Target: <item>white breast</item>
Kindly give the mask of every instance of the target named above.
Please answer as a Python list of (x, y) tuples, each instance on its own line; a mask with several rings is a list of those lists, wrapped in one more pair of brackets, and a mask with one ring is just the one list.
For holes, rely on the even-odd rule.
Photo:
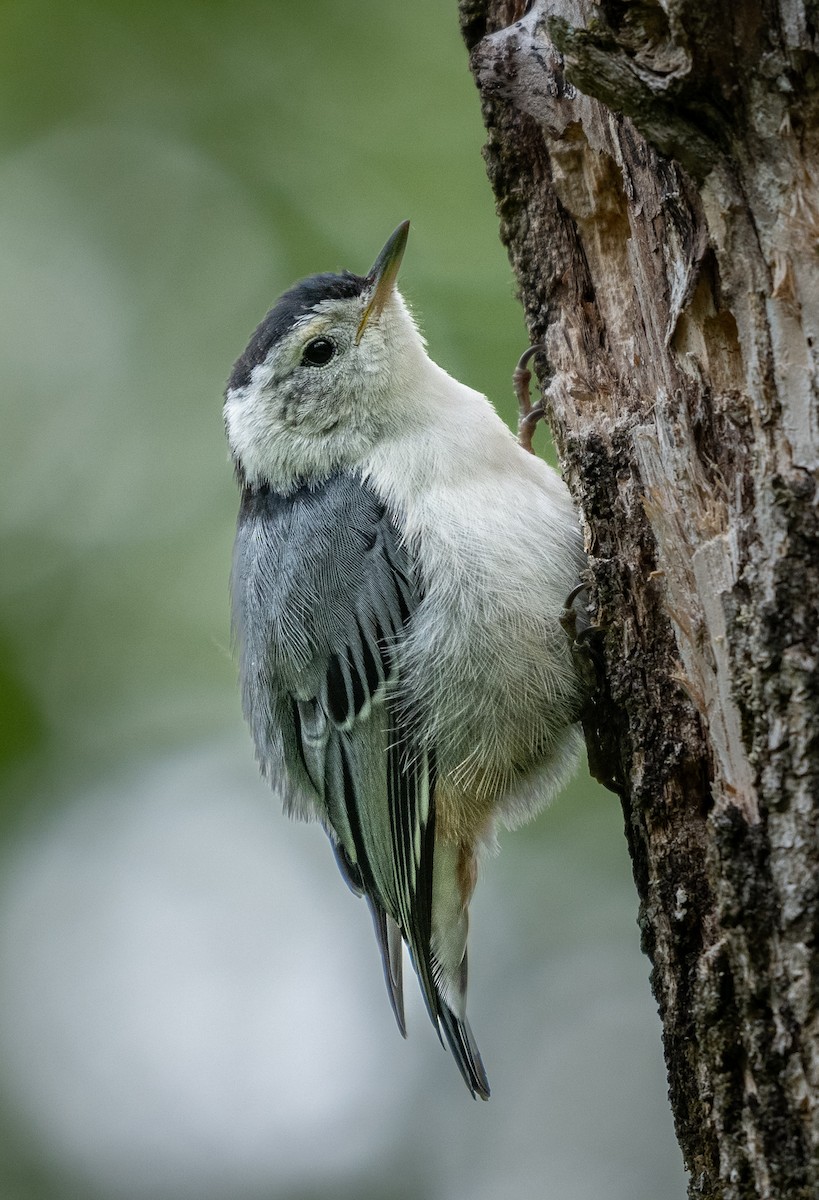
[[(554, 470), (520, 448), (485, 397), (457, 382), (423, 355), (422, 378), (412, 381), (418, 401), (402, 430), (374, 448), (363, 467), (369, 481), (394, 511), (412, 547), (423, 578), (426, 596), (414, 620), (404, 668), (411, 699), (424, 714), (427, 734), (436, 746), (440, 775), (450, 786), (488, 802), (508, 792), (507, 818), (518, 820), (523, 792), (527, 809), (563, 780), (571, 735), (567, 728), (577, 707), (579, 687), (559, 614), (584, 565), (578, 522), (566, 487)], [(532, 779), (540, 780), (533, 798)]]

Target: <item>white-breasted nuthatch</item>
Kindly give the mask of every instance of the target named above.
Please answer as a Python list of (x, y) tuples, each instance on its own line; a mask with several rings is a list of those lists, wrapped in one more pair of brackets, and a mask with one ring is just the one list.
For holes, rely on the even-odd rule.
[(428, 358), (422, 336), (394, 285), (410, 228), (406, 221), (393, 233), (366, 277), (347, 273), (310, 276), (284, 294), (260, 324), (234, 368), (226, 390), (224, 421), (242, 495), (232, 573), (233, 621), (239, 651), (243, 706), (263, 773), (289, 813), (319, 820), (329, 835), (344, 879), (370, 906), (393, 1010), (403, 1034), (402, 941), (406, 941), (433, 1024), (444, 1034), (472, 1095), (488, 1098), (489, 1084), (466, 1014), (468, 907), (475, 884), (477, 851), (493, 841), (496, 824), (517, 825), (533, 815), (564, 782), (576, 759), (581, 685), (558, 617), (584, 565), (579, 523), (565, 486), (555, 471), (520, 447), (484, 396), (455, 380)]

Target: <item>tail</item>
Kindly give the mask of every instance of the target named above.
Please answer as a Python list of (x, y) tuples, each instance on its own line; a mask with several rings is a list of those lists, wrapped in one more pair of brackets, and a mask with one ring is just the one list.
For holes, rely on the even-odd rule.
[(473, 1097), (488, 1101), (490, 1094), (490, 1088), (480, 1054), (470, 1026), (466, 1019), (461, 1020), (448, 1007), (443, 1000), (440, 1000), (439, 1019), (448, 1044), (464, 1080)]
[[(466, 1016), (459, 1017), (446, 1001), (439, 965), (433, 960), (425, 973), (427, 978), (438, 976), (429, 991), (422, 985), (422, 993), (431, 1019), (440, 1037), (442, 1032), (463, 1078), (473, 1097), (488, 1101), (490, 1094), (490, 1087), (478, 1047)], [(401, 1034), (406, 1037), (404, 1013), (401, 962), (402, 948), (401, 933), (395, 922), (370, 900), (370, 907), (381, 956), (385, 980), (392, 1008)], [(459, 975), (459, 993), (452, 993), (455, 1003), (465, 999), (466, 968), (465, 952)]]
[(407, 1037), (404, 1009), (402, 969), (402, 959), (403, 947), (400, 929), (392, 919), (369, 896), (367, 898), (371, 913), (382, 962), (385, 980), (392, 1009), (401, 1035)]
[[(442, 1032), (463, 1078), (473, 1097), (488, 1101), (490, 1094), (490, 1086), (476, 1041), (466, 1016), (458, 1017), (446, 1001), (438, 964), (433, 960), (425, 975), (439, 978), (429, 993), (422, 985), (422, 993), (431, 1019), (440, 1037)], [(401, 961), (402, 943), (400, 930), (394, 921), (370, 901), (370, 906), (391, 1005), (402, 1036), (407, 1037), (404, 1015)], [(466, 970), (466, 953), (459, 973), (460, 995), (455, 998), (465, 1000)]]
[(438, 1031), (443, 1033), (463, 1078), (473, 1097), (489, 1100), (490, 1088), (479, 1050), (466, 1015), (468, 968), (467, 942), (469, 921), (468, 908), (476, 878), (474, 850), (471, 845), (442, 842), (435, 845), (432, 920), (432, 932), (429, 949), (429, 972), (433, 985), (433, 994), (428, 997), (431, 1017)]

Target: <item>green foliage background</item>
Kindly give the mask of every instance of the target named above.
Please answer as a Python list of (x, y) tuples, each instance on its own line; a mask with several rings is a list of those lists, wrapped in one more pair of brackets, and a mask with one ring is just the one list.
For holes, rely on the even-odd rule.
[(2, 160), (4, 406), (2, 496), (6, 521), (5, 677), (14, 726), (4, 736), (4, 754), (33, 741), (74, 759), (141, 750), (223, 720), (233, 666), (213, 645), (226, 640), (223, 579), (235, 506), (219, 421), (222, 384), (248, 334), (283, 287), (307, 272), (344, 266), (365, 271), (387, 234), (407, 215), (414, 223), (402, 284), (420, 313), (434, 355), (456, 375), (509, 404), (509, 372), (525, 337), (480, 160), (482, 128), (453, 13), (444, 21), (440, 4), (71, 3), (27, 2), (0, 8), (0, 132)]
[[(220, 744), (265, 813), (240, 722), (228, 630), (227, 581), (236, 499), (220, 423), (222, 386), (250, 331), (282, 289), (302, 274), (345, 267), (363, 272), (400, 219), (413, 220), (400, 283), (425, 328), (431, 354), (452, 373), (485, 393), (513, 420), (510, 374), (527, 338), (480, 157), (484, 133), (452, 2), (269, 3), (6, 0), (0, 6), (0, 341), (2, 428), (0, 435), (0, 834), (7, 881), (0, 905), (19, 913), (19, 889), (39, 877), (25, 864), (91, 793), (129, 807), (123, 778), (182, 756), (194, 764)], [(503, 856), (486, 867), (482, 979), (473, 973), (473, 998), (496, 991), (499, 1028), (512, 1001), (531, 1023), (518, 1038), (525, 1067), (527, 1040), (558, 1031), (580, 1004), (564, 960), (583, 963), (576, 987), (596, 1004), (571, 1033), (572, 1061), (502, 1076), (501, 1097), (477, 1118), (428, 1028), (416, 1019), (410, 1048), (389, 1041), (380, 1069), (389, 1078), (391, 1055), (433, 1063), (414, 1079), (412, 1115), (330, 1178), (296, 1178), (273, 1165), (251, 1178), (234, 1164), (207, 1195), (479, 1195), (473, 1176), (447, 1149), (457, 1142), (501, 1172), (506, 1196), (669, 1198), (683, 1192), (665, 1104), (658, 1031), (637, 946), (634, 900), (616, 800), (582, 782), (532, 830), (505, 840)], [(7, 1045), (0, 1193), (11, 1200), (38, 1197), (207, 1194), (192, 1168), (153, 1176), (137, 1164), (151, 1156), (136, 1135), (118, 1170), (100, 1137), (98, 1173), (93, 1152), (74, 1156), (18, 1081), (28, 1073), (14, 1013), (36, 1011), (41, 996), (24, 992), (28, 960), (54, 923), (45, 908), (0, 945), (0, 1045)], [(542, 1148), (550, 1127), (574, 1137), (565, 1164), (549, 1175), (560, 1150)], [(270, 804), (270, 828), (279, 845), (307, 846)], [(448, 1100), (435, 1124), (424, 1123), (432, 1079)], [(502, 939), (512, 974), (492, 978), (493, 935)], [(387, 1007), (374, 967), (367, 986), (379, 1022)], [(315, 877), (340, 906), (329, 857)], [(69, 937), (60, 959), (68, 979), (81, 954)], [(82, 1084), (65, 1076), (66, 1104), (82, 1109)], [(490, 1065), (494, 1023), (487, 1012), (481, 1038)], [(634, 1071), (626, 1103), (616, 1112), (623, 1074)], [(75, 902), (70, 887), (54, 900), (60, 916)], [(99, 1071), (117, 1074), (101, 1037)], [(53, 1003), (59, 1016), (62, 977), (55, 966)], [(345, 906), (344, 922), (364, 924), (362, 912)], [(90, 929), (79, 909), (72, 938)]]

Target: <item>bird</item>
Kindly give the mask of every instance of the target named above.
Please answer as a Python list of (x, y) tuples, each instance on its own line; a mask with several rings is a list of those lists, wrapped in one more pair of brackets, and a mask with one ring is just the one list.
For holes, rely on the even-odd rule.
[(429, 357), (421, 330), (395, 283), (410, 231), (406, 220), (395, 229), (365, 276), (346, 271), (310, 275), (287, 290), (263, 318), (234, 366), (225, 391), (224, 419), (240, 500), (231, 574), (232, 616), (243, 708), (262, 774), (289, 814), (323, 825), (345, 882), (370, 908), (393, 1014), (406, 1037), (402, 974), (405, 943), (430, 1017), (474, 1098), (489, 1099), (490, 1085), (466, 1011), (469, 906), (483, 852), (494, 849), (499, 827), (516, 827), (533, 817), (566, 782), (577, 761), (582, 684), (560, 621), (563, 602), (586, 566), (579, 519), (566, 486), (556, 471), (522, 447), (485, 396), (455, 379)]

